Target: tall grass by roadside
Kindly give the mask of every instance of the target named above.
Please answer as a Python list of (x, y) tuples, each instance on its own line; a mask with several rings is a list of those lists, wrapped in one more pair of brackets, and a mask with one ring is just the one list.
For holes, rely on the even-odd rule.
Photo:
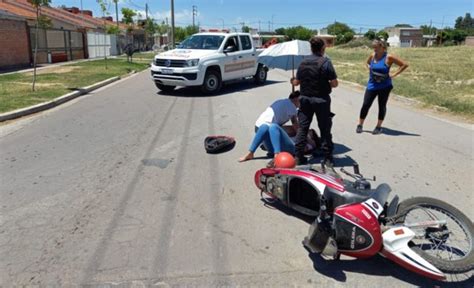
[(0, 75), (0, 113), (10, 111), (44, 102), (73, 91), (78, 88), (84, 87), (104, 80), (112, 77), (124, 75), (133, 70), (140, 71), (145, 69), (147, 65), (143, 63), (128, 63), (122, 59), (107, 59), (108, 70), (105, 66), (104, 60), (89, 61), (54, 67), (38, 71), (36, 87), (36, 92), (31, 91), (32, 72), (3, 75)]
[[(474, 71), (473, 67), (474, 61), (474, 48), (466, 46), (455, 46), (451, 47), (429, 48), (389, 48), (388, 52), (396, 55), (410, 64), (409, 68), (398, 77), (393, 80), (394, 84), (393, 93), (419, 100), (429, 106), (439, 106), (444, 107), (450, 111), (474, 119)], [(363, 85), (367, 85), (368, 71), (364, 66), (367, 58), (373, 50), (367, 48), (350, 48), (346, 49), (330, 48), (327, 52), (334, 64), (339, 78)], [(396, 69), (395, 65), (392, 69)]]

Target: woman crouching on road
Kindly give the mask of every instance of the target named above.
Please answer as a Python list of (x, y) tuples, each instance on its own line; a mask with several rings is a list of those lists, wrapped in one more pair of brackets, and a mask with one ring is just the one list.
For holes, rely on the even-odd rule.
[[(365, 119), (372, 104), (376, 97), (378, 97), (379, 112), (378, 115), (378, 121), (376, 126), (372, 133), (374, 134), (380, 134), (382, 131), (382, 123), (384, 120), (386, 113), (386, 107), (390, 92), (393, 88), (391, 80), (401, 73), (408, 67), (408, 64), (394, 55), (387, 53), (386, 43), (381, 40), (374, 40), (372, 44), (374, 51), (367, 59), (366, 66), (370, 72), (367, 87), (365, 92), (363, 104), (360, 112), (359, 123), (356, 129), (356, 133), (362, 133)], [(398, 66), (398, 70), (393, 73), (390, 73), (390, 68), (394, 63)]]

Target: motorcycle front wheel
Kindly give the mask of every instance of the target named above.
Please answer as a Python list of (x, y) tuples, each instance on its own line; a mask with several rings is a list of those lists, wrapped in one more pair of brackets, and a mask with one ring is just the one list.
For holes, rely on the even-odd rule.
[[(473, 250), (474, 242), (474, 226), (471, 220), (456, 208), (442, 201), (436, 199), (425, 197), (417, 197), (405, 200), (400, 203), (397, 214), (394, 218), (396, 223), (400, 224), (402, 223), (412, 229), (416, 234), (411, 243), (411, 247), (415, 252), (445, 273), (464, 273), (474, 269), (474, 254)], [(416, 227), (416, 223), (427, 223), (425, 222), (441, 221), (439, 227)]]

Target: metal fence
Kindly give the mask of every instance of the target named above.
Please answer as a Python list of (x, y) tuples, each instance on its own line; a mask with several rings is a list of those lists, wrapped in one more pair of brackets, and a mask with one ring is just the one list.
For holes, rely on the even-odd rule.
[(84, 46), (83, 35), (81, 32), (59, 29), (38, 29), (37, 39), (35, 34), (36, 30), (34, 27), (30, 27), (30, 40), (32, 55), (34, 52), (36, 40), (38, 41), (38, 60), (37, 58), (38, 63), (69, 61), (84, 58)]
[(97, 58), (111, 55), (112, 37), (112, 35), (108, 35), (104, 33), (96, 32), (87, 32), (87, 41), (89, 58)]

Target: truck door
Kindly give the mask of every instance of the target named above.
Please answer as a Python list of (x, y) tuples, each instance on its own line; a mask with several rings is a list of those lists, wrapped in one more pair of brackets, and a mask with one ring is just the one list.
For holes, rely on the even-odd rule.
[(253, 47), (251, 38), (247, 35), (239, 35), (239, 38), (241, 45), (242, 52), (241, 52), (240, 56), (242, 56), (241, 60), (242, 60), (241, 64), (242, 72), (242, 77), (253, 76), (254, 76), (256, 72), (257, 62), (256, 64), (257, 57), (255, 49)]
[(240, 46), (239, 41), (237, 36), (230, 36), (227, 40), (224, 46), (224, 50), (229, 50), (224, 58), (224, 63), (223, 80), (228, 80), (241, 78), (243, 77), (242, 66), (243, 58), (242, 51)]

